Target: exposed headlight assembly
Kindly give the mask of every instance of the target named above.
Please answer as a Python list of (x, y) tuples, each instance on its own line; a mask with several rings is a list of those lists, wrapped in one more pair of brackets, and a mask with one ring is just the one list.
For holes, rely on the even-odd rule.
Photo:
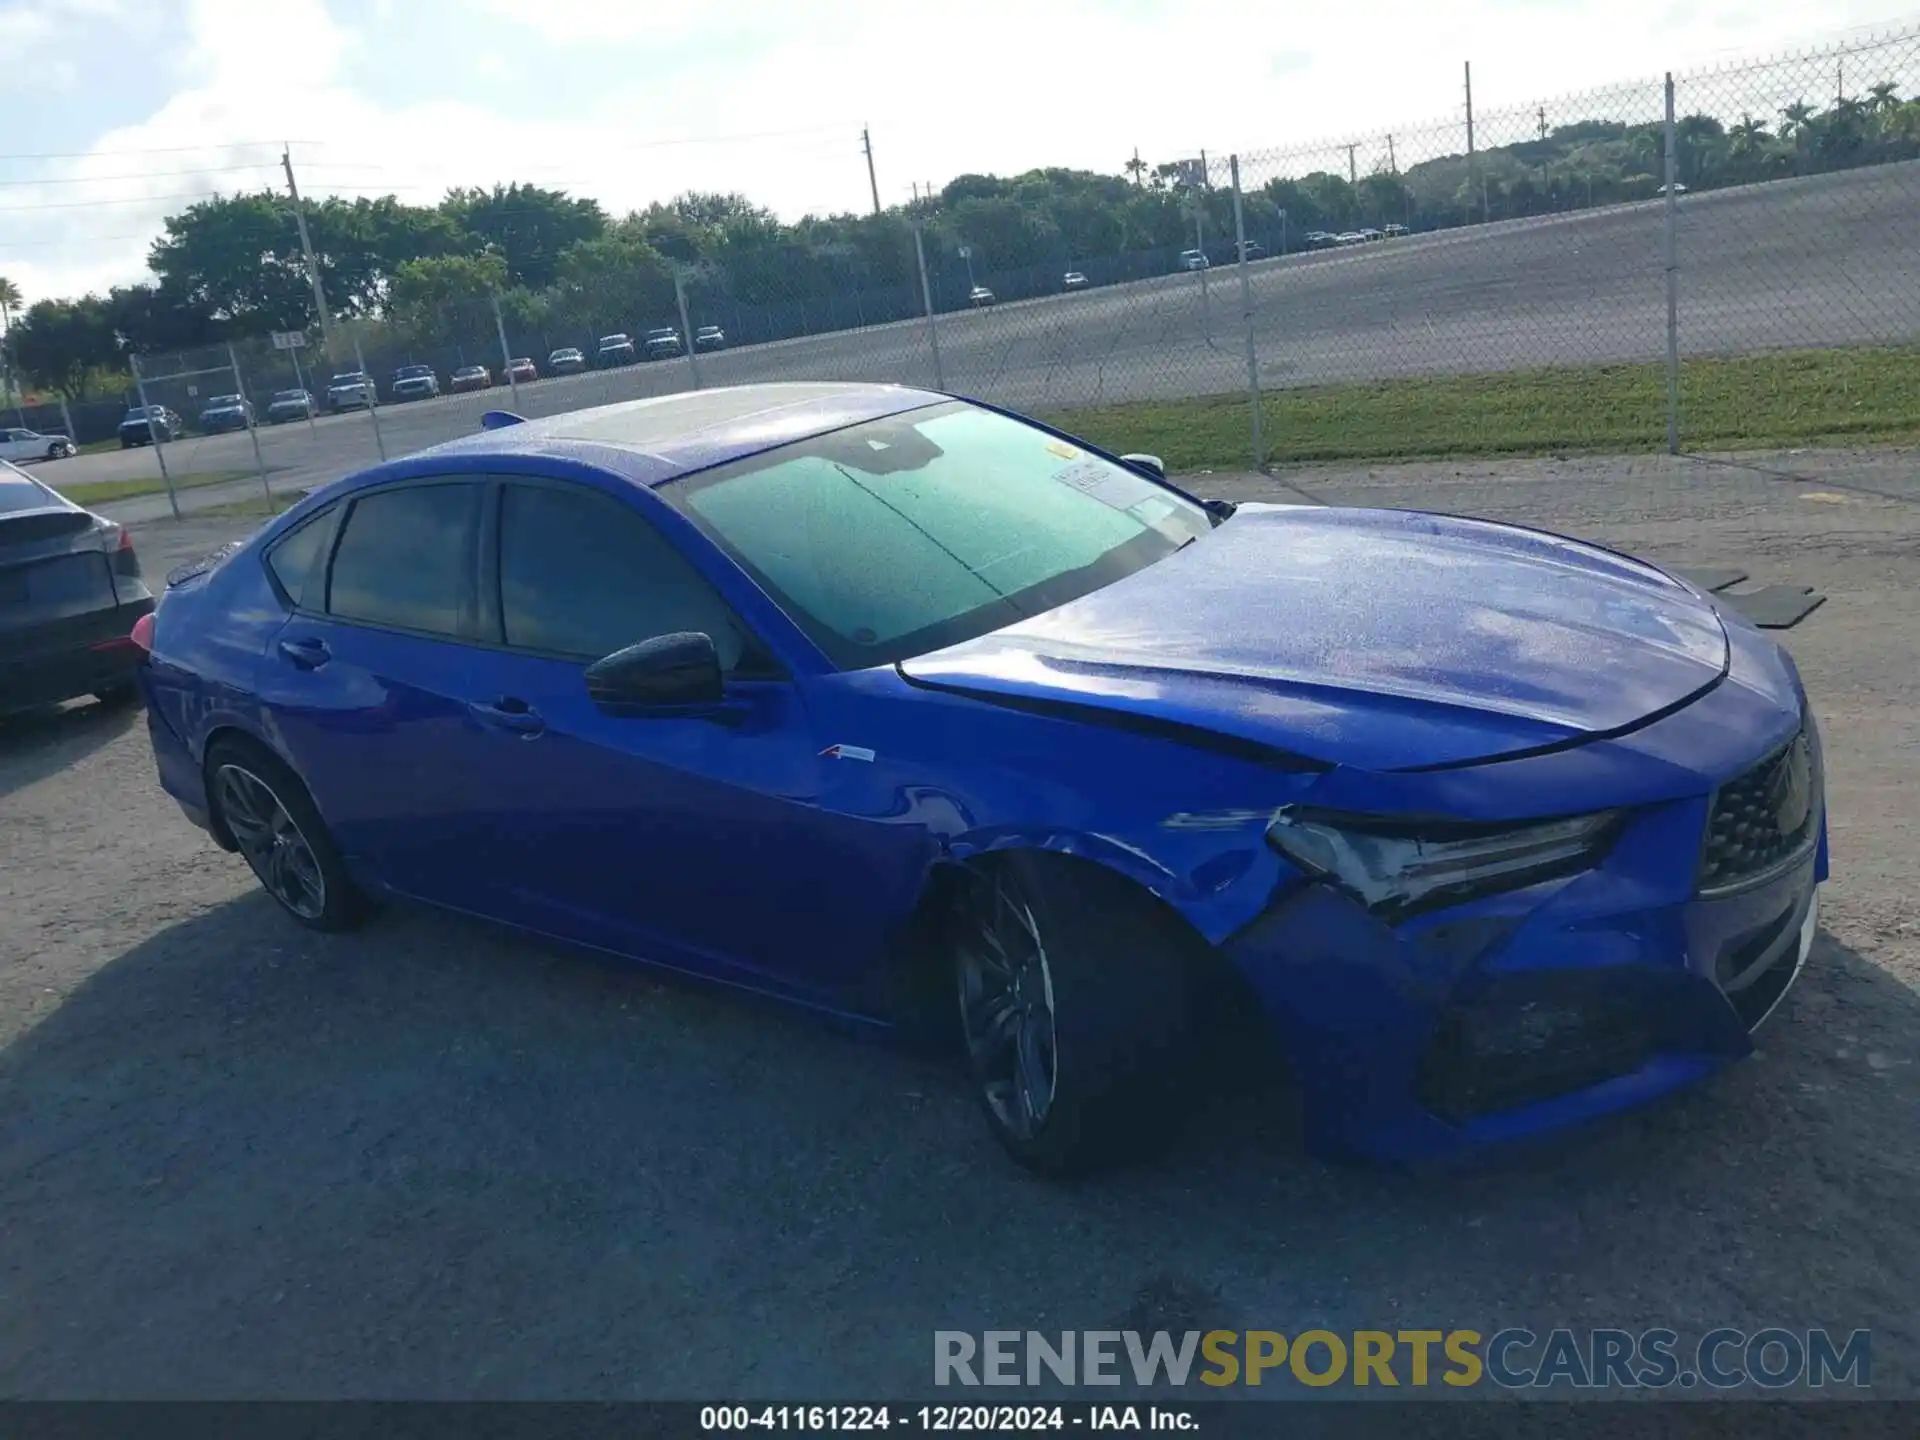
[(1277, 812), (1266, 833), (1270, 844), (1311, 875), (1344, 889), (1389, 924), (1419, 912), (1511, 890), (1591, 869), (1619, 831), (1624, 812), (1609, 811), (1544, 821), (1483, 823), (1357, 815), (1291, 806)]

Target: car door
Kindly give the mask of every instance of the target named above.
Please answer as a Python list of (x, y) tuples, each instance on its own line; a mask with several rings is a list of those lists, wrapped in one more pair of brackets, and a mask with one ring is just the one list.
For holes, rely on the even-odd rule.
[(32, 449), (33, 439), (28, 431), (17, 429), (9, 429), (3, 432), (4, 438), (0, 438), (0, 458), (10, 462), (17, 462), (43, 452)]
[[(798, 690), (701, 575), (633, 504), (582, 483), (513, 478), (499, 481), (484, 558), (483, 605), (497, 630), (498, 726), (485, 771), (517, 821), (489, 844), (490, 882), (525, 924), (576, 940), (751, 983), (814, 993), (841, 978), (816, 961), (832, 923), (835, 906), (806, 873), (836, 852), (841, 837), (816, 803), (820, 766)], [(655, 636), (690, 630), (712, 635), (725, 673), (725, 702), (702, 713), (610, 714), (588, 696), (583, 671), (595, 659)]]
[(498, 820), (484, 769), (490, 736), (469, 712), (469, 696), (489, 686), (483, 670), (490, 653), (478, 647), (477, 557), (482, 479), (453, 476), (373, 488), (356, 494), (277, 542), (266, 558), (293, 611), (261, 665), (260, 691), (282, 749), (302, 776), (343, 853), (358, 872), (404, 893), (489, 914), (467, 856)]

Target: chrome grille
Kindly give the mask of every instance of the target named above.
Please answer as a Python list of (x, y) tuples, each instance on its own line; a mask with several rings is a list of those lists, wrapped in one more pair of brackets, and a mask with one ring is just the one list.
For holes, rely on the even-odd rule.
[(1697, 885), (1702, 894), (1733, 889), (1791, 865), (1816, 843), (1822, 814), (1823, 792), (1818, 747), (1810, 728), (1803, 728), (1788, 744), (1718, 790), (1712, 799)]

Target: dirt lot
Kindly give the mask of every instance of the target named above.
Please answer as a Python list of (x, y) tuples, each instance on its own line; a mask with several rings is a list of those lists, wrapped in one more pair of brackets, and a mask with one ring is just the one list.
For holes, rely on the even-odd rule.
[[(1919, 1390), (1920, 925), (1911, 788), (1920, 764), (1920, 498), (1910, 454), (1778, 456), (1759, 470), (1660, 460), (1438, 466), (1194, 481), (1202, 493), (1426, 505), (1559, 527), (1681, 563), (1746, 566), (1759, 580), (1816, 586), (1828, 602), (1789, 635), (1828, 735), (1834, 874), (1811, 967), (1750, 1062), (1678, 1102), (1527, 1150), (1444, 1171), (1380, 1172), (1303, 1159), (1272, 1096), (1222, 1101), (1155, 1167), (1074, 1189), (1038, 1185), (1003, 1162), (949, 1071), (755, 1005), (429, 913), (389, 913), (356, 937), (313, 937), (282, 921), (238, 860), (220, 853), (159, 793), (139, 716), (78, 705), (0, 732), (0, 1396), (866, 1397), (928, 1393), (935, 1328), (1572, 1327), (1871, 1327), (1875, 1392)], [(230, 534), (234, 526), (195, 520), (141, 531), (151, 574)]]

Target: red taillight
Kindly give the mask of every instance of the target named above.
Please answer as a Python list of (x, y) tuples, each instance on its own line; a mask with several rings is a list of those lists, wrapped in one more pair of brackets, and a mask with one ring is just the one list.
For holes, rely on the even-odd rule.
[(140, 617), (135, 623), (129, 637), (132, 643), (144, 652), (151, 654), (153, 643), (153, 635), (155, 624), (155, 615), (151, 612)]
[(132, 551), (134, 547), (131, 533), (124, 527), (107, 521), (103, 527), (103, 538), (106, 550), (109, 554)]

